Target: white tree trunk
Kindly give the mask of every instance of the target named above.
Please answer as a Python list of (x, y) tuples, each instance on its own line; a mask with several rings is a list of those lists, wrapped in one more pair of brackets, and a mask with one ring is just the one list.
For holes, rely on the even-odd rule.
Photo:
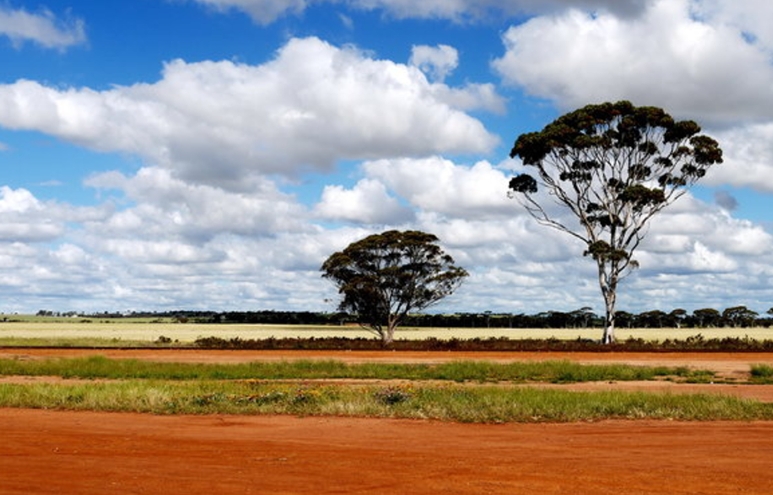
[(610, 322), (607, 322), (605, 325), (602, 341), (603, 344), (611, 344), (615, 342), (615, 332), (614, 321)]
[(602, 343), (606, 345), (611, 344), (615, 342), (615, 316), (616, 296), (617, 282), (616, 266), (611, 268), (612, 275), (608, 277), (605, 272), (603, 262), (599, 262), (599, 279), (601, 290), (605, 304), (605, 319), (604, 330), (602, 338)]
[(383, 332), (382, 339), (382, 346), (386, 347), (392, 344), (394, 340), (394, 334), (397, 327), (399, 323), (399, 319), (393, 315), (390, 315), (388, 319), (388, 324), (386, 328)]

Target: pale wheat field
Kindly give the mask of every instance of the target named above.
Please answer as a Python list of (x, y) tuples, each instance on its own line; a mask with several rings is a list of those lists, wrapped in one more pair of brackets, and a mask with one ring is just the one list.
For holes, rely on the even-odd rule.
[[(59, 339), (63, 340), (98, 339), (117, 341), (155, 341), (161, 336), (183, 343), (190, 343), (201, 337), (237, 338), (246, 339), (287, 338), (323, 338), (327, 337), (370, 338), (373, 334), (356, 326), (263, 325), (255, 324), (211, 324), (181, 323), (122, 320), (98, 320), (90, 322), (57, 320), (51, 321), (30, 320), (26, 321), (0, 322), (0, 340), (17, 339)], [(517, 339), (535, 338), (540, 339), (556, 338), (561, 340), (588, 339), (600, 339), (602, 330), (598, 328), (550, 329), (450, 328), (408, 328), (398, 328), (395, 338), (415, 340), (428, 338), (449, 339), (497, 338), (502, 337)], [(639, 329), (617, 328), (616, 335), (618, 340), (624, 340), (630, 337), (648, 340), (683, 339), (700, 334), (706, 339), (730, 337), (747, 337), (759, 340), (773, 339), (773, 329), (759, 327), (745, 328), (683, 328)]]

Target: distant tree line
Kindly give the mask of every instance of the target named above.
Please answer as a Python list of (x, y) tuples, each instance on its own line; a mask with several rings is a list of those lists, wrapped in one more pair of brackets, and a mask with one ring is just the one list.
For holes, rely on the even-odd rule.
[[(573, 328), (604, 327), (605, 318), (592, 312), (588, 307), (569, 312), (548, 311), (535, 314), (471, 313), (424, 315), (415, 315), (405, 322), (407, 326), (497, 328)], [(711, 308), (698, 309), (690, 313), (683, 309), (675, 309), (667, 313), (661, 310), (651, 310), (636, 314), (618, 310), (615, 316), (618, 328), (701, 328), (724, 327), (769, 327), (773, 325), (773, 308), (767, 311), (766, 317), (744, 306), (734, 306), (721, 311)]]
[[(496, 313), (412, 314), (405, 319), (404, 326), (415, 327), (462, 328), (572, 328), (604, 327), (604, 318), (587, 307), (568, 312), (548, 311), (533, 314)], [(77, 315), (89, 318), (145, 318), (207, 324), (263, 324), (286, 325), (356, 325), (356, 318), (344, 312), (281, 311), (273, 310), (225, 312), (179, 310), (162, 312), (138, 311), (123, 313), (112, 313), (108, 312)], [(636, 314), (624, 311), (617, 311), (615, 316), (618, 328), (656, 328), (773, 327), (773, 307), (763, 315), (744, 306), (733, 306), (721, 311), (713, 308), (697, 309), (691, 312), (679, 308), (670, 311), (652, 310)], [(75, 316), (75, 312), (61, 313), (42, 309), (37, 316)]]

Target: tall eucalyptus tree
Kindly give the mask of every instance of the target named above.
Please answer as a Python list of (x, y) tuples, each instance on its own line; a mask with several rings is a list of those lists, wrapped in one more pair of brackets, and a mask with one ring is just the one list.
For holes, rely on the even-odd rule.
[[(523, 166), (534, 168), (536, 178), (526, 173), (517, 175), (509, 181), (509, 191), (539, 223), (558, 229), (582, 241), (586, 246), (583, 254), (592, 258), (597, 264), (599, 285), (604, 299), (606, 313), (603, 343), (614, 342), (614, 322), (617, 291), (620, 280), (639, 264), (632, 256), (646, 234), (645, 227), (652, 217), (685, 193), (687, 188), (703, 177), (710, 166), (722, 162), (722, 151), (715, 140), (703, 134), (699, 125), (691, 120), (677, 121), (662, 109), (655, 107), (637, 107), (627, 101), (589, 105), (560, 117), (540, 131), (522, 134), (516, 140), (509, 156), (521, 158)], [(537, 194), (541, 187), (578, 222), (567, 222), (561, 215), (550, 214), (544, 202), (546, 198)]]

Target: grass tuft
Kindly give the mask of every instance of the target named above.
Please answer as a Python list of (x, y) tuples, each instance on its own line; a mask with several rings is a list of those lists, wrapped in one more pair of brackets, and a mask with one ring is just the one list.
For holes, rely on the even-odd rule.
[(763, 384), (773, 384), (773, 366), (762, 364), (751, 365), (750, 374), (752, 383)]

